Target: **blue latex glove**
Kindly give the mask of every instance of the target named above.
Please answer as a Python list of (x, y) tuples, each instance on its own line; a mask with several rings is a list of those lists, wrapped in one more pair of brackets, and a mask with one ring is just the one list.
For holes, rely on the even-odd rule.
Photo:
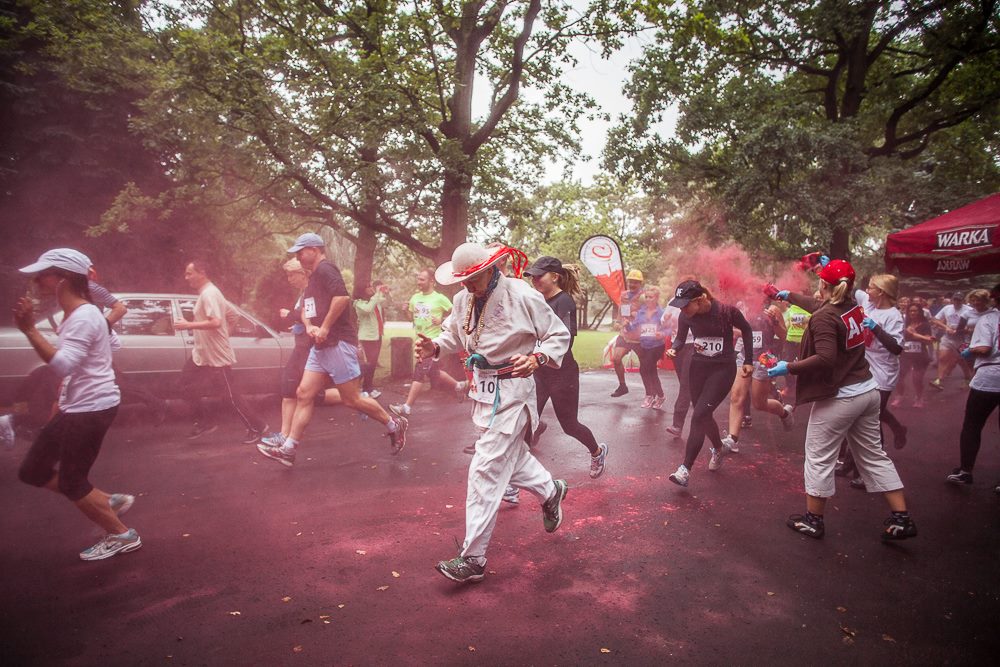
[(777, 298), (781, 300), (787, 301), (789, 294), (789, 290), (779, 290), (776, 295), (776, 299)]
[(971, 347), (968, 347), (960, 352), (960, 356), (966, 360), (972, 359), (973, 355)]
[(870, 330), (874, 330), (878, 325), (872, 318), (866, 316), (862, 321), (862, 325)]
[(768, 377), (777, 377), (787, 375), (789, 372), (788, 367), (788, 363), (782, 360), (777, 362), (774, 367), (767, 370)]
[(821, 255), (819, 259), (819, 263), (821, 267), (825, 267), (830, 261), (829, 257), (825, 255)]

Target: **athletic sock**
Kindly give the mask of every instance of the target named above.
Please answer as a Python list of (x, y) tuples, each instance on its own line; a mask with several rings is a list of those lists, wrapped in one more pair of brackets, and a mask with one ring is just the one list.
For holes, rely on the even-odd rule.
[(281, 444), (281, 449), (287, 452), (293, 451), (300, 441), (294, 439), (290, 437), (286, 437), (282, 445)]
[(896, 519), (905, 520), (909, 519), (909, 515), (908, 511), (892, 511), (892, 516)]
[(386, 425), (388, 433), (395, 433), (398, 427), (395, 419), (390, 418), (389, 423), (388, 421)]

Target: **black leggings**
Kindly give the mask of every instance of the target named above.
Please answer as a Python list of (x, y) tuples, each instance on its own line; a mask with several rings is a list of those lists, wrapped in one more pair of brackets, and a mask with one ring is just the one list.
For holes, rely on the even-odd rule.
[(206, 424), (213, 422), (218, 415), (217, 411), (207, 412), (202, 402), (202, 397), (205, 393), (218, 396), (229, 403), (247, 429), (257, 431), (263, 431), (266, 424), (258, 414), (252, 411), (239, 391), (233, 376), (232, 368), (228, 366), (220, 367), (198, 366), (189, 358), (182, 370), (179, 380), (181, 391), (189, 405), (196, 422)]
[(360, 341), (360, 344), (364, 351), (366, 360), (364, 364), (361, 364), (362, 370), (362, 391), (367, 392), (371, 392), (374, 388), (374, 377), (377, 367), (382, 344), (382, 338), (375, 340)]
[(970, 388), (966, 404), (964, 419), (960, 437), (960, 455), (961, 469), (969, 473), (973, 470), (981, 444), (982, 430), (991, 414), (1000, 404), (1000, 392), (988, 392)]
[(898, 439), (905, 430), (904, 426), (890, 411), (888, 407), (888, 403), (892, 392), (879, 389), (880, 399), (880, 411), (879, 415), (880, 429), (880, 436), (883, 442), (883, 449), (885, 442), (881, 427), (883, 423), (889, 426), (893, 433), (895, 439)]
[(693, 406), (692, 420), (686, 447), (684, 465), (690, 470), (702, 448), (706, 435), (714, 448), (721, 448), (722, 444), (718, 427), (713, 416), (714, 411), (730, 392), (736, 376), (736, 367), (732, 360), (721, 362), (700, 361), (697, 357), (691, 361), (690, 374), (691, 401)]
[(674, 359), (674, 364), (679, 383), (678, 394), (673, 407), (673, 426), (679, 429), (682, 428), (689, 408), (691, 404), (690, 381), (690, 368), (694, 351), (693, 345), (687, 344), (679, 351)]
[(579, 397), (579, 367), (573, 358), (568, 361), (564, 359), (560, 369), (542, 368), (534, 374), (537, 399), (537, 409), (540, 416), (550, 397), (556, 416), (564, 433), (575, 438), (587, 447), (593, 457), (600, 453), (597, 441), (590, 429), (578, 421)]
[(661, 345), (652, 349), (641, 349), (639, 355), (640, 369), (640, 373), (644, 386), (646, 396), (661, 397), (664, 395), (662, 385), (658, 373), (658, 363), (664, 354), (665, 346)]

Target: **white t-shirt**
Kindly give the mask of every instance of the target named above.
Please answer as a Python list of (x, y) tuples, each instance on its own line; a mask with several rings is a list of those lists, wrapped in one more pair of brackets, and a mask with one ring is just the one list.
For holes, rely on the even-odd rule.
[(990, 392), (1000, 392), (1000, 347), (998, 347), (998, 322), (1000, 322), (1000, 314), (995, 307), (981, 314), (972, 333), (970, 347), (990, 347), (992, 351), (988, 356), (975, 355), (975, 374), (970, 384), (975, 390)]
[[(865, 333), (866, 357), (878, 389), (885, 391), (893, 391), (898, 381), (900, 367), (899, 356), (891, 353), (874, 335), (871, 331), (866, 329)], [(887, 333), (891, 336), (902, 346), (903, 342), (904, 321), (902, 315), (897, 308), (892, 307), (881, 309), (876, 308), (864, 290), (857, 290), (855, 296), (857, 302), (863, 309), (866, 315), (871, 318)]]
[(57, 351), (49, 364), (53, 371), (64, 380), (59, 400), (59, 410), (69, 413), (97, 412), (120, 404), (120, 395), (112, 367), (112, 339), (108, 329), (108, 325), (99, 308), (91, 304), (84, 304), (75, 309), (59, 327)]
[(956, 309), (953, 304), (946, 304), (938, 313), (936, 319), (944, 321), (949, 328), (957, 328), (959, 321), (962, 317), (968, 317), (970, 313), (975, 311), (971, 306), (963, 305)]

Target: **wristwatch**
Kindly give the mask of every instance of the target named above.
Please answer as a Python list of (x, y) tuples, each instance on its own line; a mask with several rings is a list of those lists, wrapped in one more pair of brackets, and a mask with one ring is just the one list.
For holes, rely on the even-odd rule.
[(533, 353), (533, 355), (539, 368), (548, 365), (548, 358), (546, 354), (539, 352)]

